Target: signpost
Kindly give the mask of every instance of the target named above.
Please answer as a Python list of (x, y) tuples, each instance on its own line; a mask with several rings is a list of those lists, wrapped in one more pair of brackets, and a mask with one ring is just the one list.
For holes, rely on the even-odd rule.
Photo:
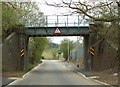
[(61, 50), (58, 50), (58, 54), (61, 54), (62, 53)]
[(61, 50), (58, 50), (58, 59), (62, 58), (61, 57), (61, 52), (62, 54)]

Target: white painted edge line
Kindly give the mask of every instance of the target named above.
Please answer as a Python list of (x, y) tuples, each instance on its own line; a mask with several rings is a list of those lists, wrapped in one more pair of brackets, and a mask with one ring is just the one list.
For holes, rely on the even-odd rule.
[[(109, 84), (102, 82), (98, 80), (95, 80), (96, 79), (91, 78), (90, 79), (93, 79), (94, 81), (95, 81), (104, 85), (109, 85)], [(89, 77), (87, 77), (82, 73), (81, 73), (75, 70), (78, 74), (80, 74), (86, 78), (87, 80), (88, 78), (89, 80), (89, 78)]]
[[(68, 68), (70, 68), (72, 71), (76, 72), (76, 73), (81, 74), (82, 76), (85, 77), (86, 79), (89, 79), (83, 74), (77, 71), (78, 71), (71, 68), (71, 66), (67, 66)], [(66, 66), (66, 65), (65, 65)]]
[(92, 79), (97, 82), (105, 85), (109, 85), (110, 86), (109, 84), (102, 82), (98, 80)]
[(16, 82), (22, 79), (26, 76), (32, 71), (36, 69), (44, 63), (42, 62), (43, 63), (39, 64), (31, 70), (25, 74), (24, 74), (22, 78), (17, 79), (14, 81), (8, 84), (8, 85), (12, 85)]
[(101, 77), (99, 76), (92, 76), (87, 78), (92, 78), (92, 79)]
[(71, 68), (72, 67), (67, 66), (68, 68), (72, 70), (72, 71), (82, 75), (84, 78), (88, 79), (85, 75)]
[[(76, 70), (72, 69), (71, 67), (67, 66), (69, 68), (75, 72), (77, 72), (79, 74), (80, 74), (87, 79), (89, 79), (90, 78), (88, 76), (87, 78), (83, 73), (81, 73)], [(110, 87), (110, 84), (105, 83), (98, 80), (94, 80), (96, 79), (91, 78), (90, 79), (92, 79), (97, 82), (102, 84), (105, 85), (109, 85)], [(113, 87), (112, 85), (111, 87)]]
[(43, 65), (41, 64), (43, 63), (39, 64), (36, 66), (31, 70), (25, 74), (24, 73), (23, 78), (25, 77), (31, 72), (36, 69), (40, 66)]
[(20, 81), (20, 78), (6, 85), (9, 86), (7, 85), (12, 85), (18, 81), (19, 79)]
[(79, 72), (76, 70), (72, 69), (73, 71), (77, 73), (82, 75), (84, 78), (88, 79), (83, 73)]

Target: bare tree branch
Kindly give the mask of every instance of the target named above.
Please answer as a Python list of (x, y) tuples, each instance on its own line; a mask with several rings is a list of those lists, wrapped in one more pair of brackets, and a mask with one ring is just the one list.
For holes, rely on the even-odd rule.
[[(103, 7), (108, 7), (108, 8), (110, 11), (111, 13), (111, 8), (109, 6), (114, 3), (112, 2), (101, 3), (101, 5), (99, 4), (95, 6), (94, 7), (83, 3), (79, 1), (80, 2), (72, 2), (72, 0), (70, 2), (66, 2), (62, 0), (62, 4), (58, 4), (54, 3), (55, 4), (50, 4), (46, 2), (47, 5), (56, 7), (69, 8), (80, 14), (83, 14), (87, 16), (95, 21), (100, 21), (109, 22), (118, 21), (118, 18), (116, 17), (106, 18), (104, 17), (100, 18), (102, 17), (96, 17), (91, 13), (92, 14), (88, 13), (91, 11), (91, 12), (95, 10), (93, 9), (97, 9)], [(112, 17), (112, 14), (111, 15)]]

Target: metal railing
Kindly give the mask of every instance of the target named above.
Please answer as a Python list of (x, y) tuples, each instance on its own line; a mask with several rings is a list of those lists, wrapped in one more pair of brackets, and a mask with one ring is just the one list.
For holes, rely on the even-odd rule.
[(85, 18), (85, 19), (78, 15), (69, 16), (67, 15), (64, 16), (60, 15), (52, 16), (54, 15), (47, 15), (43, 17), (38, 18), (40, 17), (37, 18), (37, 17), (32, 20), (27, 19), (27, 21), (25, 23), (26, 27), (48, 27), (63, 26), (67, 27), (72, 26), (79, 26), (77, 27), (82, 26), (89, 26), (90, 22), (89, 18)]

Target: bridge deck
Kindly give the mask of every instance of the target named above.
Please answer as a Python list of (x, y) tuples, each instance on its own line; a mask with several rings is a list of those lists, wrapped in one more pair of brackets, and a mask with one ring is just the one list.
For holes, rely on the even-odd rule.
[[(82, 36), (89, 34), (89, 26), (69, 26), (71, 27), (67, 26), (68, 27), (64, 26), (59, 26), (61, 27), (26, 27), (25, 32), (27, 35), (32, 36), (79, 36), (77, 35)], [(60, 34), (56, 34), (54, 33), (57, 28), (60, 30)]]

